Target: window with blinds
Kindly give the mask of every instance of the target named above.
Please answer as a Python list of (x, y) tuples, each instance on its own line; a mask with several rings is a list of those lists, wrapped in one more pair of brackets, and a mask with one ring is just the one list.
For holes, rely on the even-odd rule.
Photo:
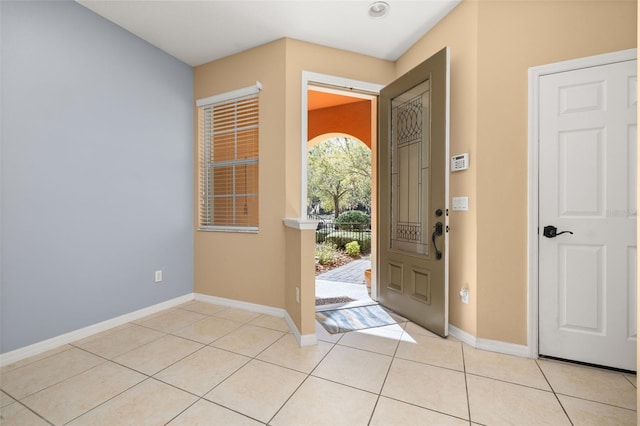
[(239, 231), (254, 232), (258, 230), (259, 184), (259, 104), (258, 93), (260, 86), (256, 86), (198, 101), (200, 128), (199, 136), (200, 142), (200, 197), (199, 230)]

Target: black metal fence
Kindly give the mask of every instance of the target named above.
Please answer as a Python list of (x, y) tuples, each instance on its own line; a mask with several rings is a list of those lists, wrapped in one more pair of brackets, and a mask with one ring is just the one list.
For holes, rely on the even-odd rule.
[(353, 241), (358, 241), (362, 254), (370, 253), (371, 247), (371, 224), (353, 223), (347, 223), (319, 222), (316, 232), (316, 243), (322, 243), (326, 242), (334, 244), (340, 249), (344, 249), (346, 244)]

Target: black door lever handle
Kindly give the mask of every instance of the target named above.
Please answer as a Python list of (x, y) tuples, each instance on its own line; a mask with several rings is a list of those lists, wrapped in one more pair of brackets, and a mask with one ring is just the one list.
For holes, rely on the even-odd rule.
[(543, 235), (548, 238), (554, 238), (559, 235), (567, 233), (574, 235), (572, 231), (567, 231), (557, 232), (557, 228), (555, 226), (549, 225), (544, 227), (543, 231)]
[(435, 253), (435, 258), (439, 261), (442, 257), (442, 253), (437, 247), (436, 242), (436, 238), (437, 236), (441, 236), (443, 233), (443, 225), (441, 222), (437, 222), (434, 226), (434, 230), (432, 234), (432, 242), (434, 247)]

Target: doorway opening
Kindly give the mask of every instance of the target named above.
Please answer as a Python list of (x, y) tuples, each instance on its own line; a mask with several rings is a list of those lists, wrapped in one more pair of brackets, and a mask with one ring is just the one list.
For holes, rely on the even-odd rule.
[(376, 97), (371, 94), (354, 93), (340, 88), (310, 85), (307, 91), (308, 106), (307, 110), (306, 189), (306, 213), (308, 218), (320, 221), (316, 233), (316, 311), (376, 303), (371, 299), (372, 287), (371, 282), (372, 258), (375, 259), (375, 160), (376, 120)]
[[(308, 195), (307, 213), (309, 217), (319, 221), (315, 234), (316, 252), (316, 311), (332, 309), (339, 307), (351, 307), (374, 303), (369, 295), (371, 290), (371, 263), (370, 259), (372, 243), (371, 198), (371, 187), (372, 175), (370, 147), (363, 142), (349, 135), (337, 136), (320, 135), (309, 142), (308, 161)], [(345, 108), (339, 108), (339, 114), (346, 113)], [(367, 100), (364, 108), (371, 108)], [(352, 109), (359, 107), (355, 105), (346, 107)]]

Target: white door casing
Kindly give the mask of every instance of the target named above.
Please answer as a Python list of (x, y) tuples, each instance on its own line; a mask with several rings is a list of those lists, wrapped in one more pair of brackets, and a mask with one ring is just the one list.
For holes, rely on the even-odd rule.
[[(635, 371), (636, 359), (636, 67), (635, 60), (615, 60), (602, 64), (538, 75), (539, 158), (538, 233), (539, 354)], [(556, 226), (558, 235), (552, 238), (544, 237), (544, 226)], [(559, 233), (566, 230), (574, 233)]]
[[(376, 98), (384, 85), (342, 77), (306, 71), (302, 71), (301, 104), (301, 156), (300, 216), (300, 220), (307, 220), (307, 185), (308, 163), (308, 92), (309, 88), (315, 86), (335, 88), (350, 92), (355, 96), (362, 94)], [(377, 147), (377, 108), (372, 113), (372, 147), (372, 171), (377, 161), (376, 151)], [(378, 297), (376, 277), (376, 264), (372, 262), (372, 271), (371, 296), (376, 301)], [(373, 172), (372, 177), (372, 206), (377, 204), (375, 189), (377, 185), (377, 176)], [(377, 235), (377, 230), (372, 233), (372, 261), (374, 261)], [(376, 219), (374, 214), (371, 219)]]

